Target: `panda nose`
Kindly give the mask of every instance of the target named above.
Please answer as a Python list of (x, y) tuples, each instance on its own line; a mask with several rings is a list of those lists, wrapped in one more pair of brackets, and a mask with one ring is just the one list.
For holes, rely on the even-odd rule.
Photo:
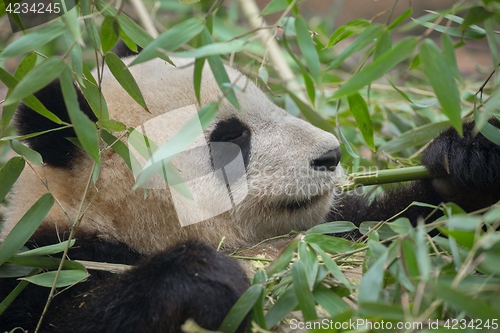
[(311, 166), (314, 170), (321, 171), (334, 171), (340, 160), (341, 156), (341, 150), (339, 146), (335, 149), (328, 151), (311, 162)]

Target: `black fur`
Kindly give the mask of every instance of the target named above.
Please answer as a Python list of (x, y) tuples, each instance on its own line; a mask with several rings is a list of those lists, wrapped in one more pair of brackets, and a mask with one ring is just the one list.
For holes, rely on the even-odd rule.
[[(89, 279), (63, 292), (54, 299), (44, 320), (41, 332), (70, 332), (80, 333), (103, 332), (180, 332), (180, 327), (189, 317), (206, 329), (217, 330), (224, 317), (237, 300), (250, 285), (245, 273), (235, 261), (206, 245), (194, 241), (180, 244), (147, 259), (132, 251), (125, 244), (105, 242), (90, 235), (80, 235), (69, 254), (69, 258), (114, 263), (137, 265), (128, 271), (115, 275), (104, 272), (90, 271), (91, 275)], [(32, 333), (47, 299), (49, 289), (33, 285), (29, 285), (0, 318), (0, 332), (8, 331), (15, 327), (20, 327)], [(37, 245), (53, 244), (58, 240), (53, 232), (40, 230), (35, 236)], [(0, 286), (0, 299), (4, 298), (19, 282), (13, 279), (5, 279)], [(247, 324), (246, 320), (239, 328), (238, 332), (243, 332)], [(26, 246), (34, 248), (34, 241), (30, 241)]]
[[(432, 179), (414, 182), (404, 186), (400, 186), (386, 194), (377, 197), (371, 202), (367, 197), (353, 194), (344, 195), (339, 206), (336, 205), (327, 218), (328, 221), (343, 220), (348, 220), (358, 224), (364, 221), (378, 221), (385, 220), (400, 212), (413, 202), (417, 201), (435, 205), (445, 202), (453, 202), (469, 212), (490, 206), (500, 200), (500, 147), (487, 139), (475, 129), (474, 122), (468, 122), (463, 125), (463, 138), (458, 134), (455, 129), (451, 128), (442, 133), (431, 142), (424, 152), (422, 163), (428, 169)], [(401, 215), (408, 218), (415, 225), (419, 218), (426, 217), (434, 211), (430, 208), (413, 206)], [(500, 122), (491, 119), (490, 123), (500, 129)], [(359, 237), (358, 232), (348, 236), (354, 238)], [(435, 215), (433, 219), (439, 217)]]
[[(245, 167), (247, 166), (250, 158), (251, 150), (251, 132), (249, 128), (238, 119), (234, 117), (232, 117), (226, 120), (218, 122), (214, 130), (210, 133), (209, 143), (231, 143), (237, 145), (240, 149), (243, 159)], [(211, 149), (213, 157), (214, 169), (219, 169), (227, 165), (236, 157), (234, 153), (232, 153), (232, 149), (226, 149), (223, 147), (219, 149)], [(236, 154), (240, 152), (237, 150)]]
[[(51, 166), (56, 167), (69, 168), (76, 155), (80, 150), (66, 138), (77, 136), (72, 128), (68, 128), (51, 132), (38, 136), (27, 139), (26, 141), (30, 147), (40, 153), (44, 162)], [(15, 121), (20, 135), (25, 135), (57, 128), (62, 126), (55, 123), (31, 109), (24, 104), (20, 103), (15, 117)], [(64, 102), (59, 80), (56, 80), (51, 83), (35, 94), (45, 107), (57, 116), (63, 121), (70, 123), (68, 112)], [(76, 88), (80, 109), (93, 121), (97, 121), (97, 119), (83, 95), (77, 87)]]
[(113, 49), (113, 53), (114, 53), (120, 57), (123, 58), (123, 57), (127, 57), (135, 55), (136, 55), (143, 49), (139, 46), (137, 46), (138, 50), (138, 52), (136, 52), (132, 50), (121, 40), (120, 39)]

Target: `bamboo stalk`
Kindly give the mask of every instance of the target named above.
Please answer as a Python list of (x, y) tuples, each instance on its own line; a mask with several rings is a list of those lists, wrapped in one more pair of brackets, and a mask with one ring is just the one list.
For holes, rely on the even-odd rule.
[(427, 170), (424, 166), (415, 166), (413, 167), (408, 167), (396, 169), (379, 170), (371, 172), (354, 173), (347, 176), (347, 184), (341, 186), (345, 192), (353, 189), (358, 186), (364, 186), (404, 182), (431, 178)]

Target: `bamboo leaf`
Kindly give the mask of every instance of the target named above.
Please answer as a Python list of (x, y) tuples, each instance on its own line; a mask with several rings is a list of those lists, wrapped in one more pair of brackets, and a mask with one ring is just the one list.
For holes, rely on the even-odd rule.
[(358, 93), (354, 93), (354, 94), (347, 96), (347, 98), (350, 110), (353, 115), (366, 143), (370, 147), (372, 151), (375, 151), (373, 126), (369, 112), (368, 107), (365, 101), (362, 96)]
[[(51, 112), (35, 97), (35, 96), (31, 95), (24, 98), (23, 101), (26, 105), (41, 115), (57, 124), (63, 124), (62, 120), (61, 120), (55, 115)], [(12, 118), (17, 107), (16, 103), (9, 106), (4, 105), (2, 112), (2, 127), (6, 127), (9, 123)], [(15, 88), (18, 83), (16, 79), (7, 72), (4, 69), (0, 68), (0, 80), (11, 90)], [(11, 106), (13, 110), (10, 113), (6, 113)]]
[(42, 222), (54, 203), (54, 199), (50, 193), (46, 193), (30, 208), (15, 226), (0, 245), (0, 266), (18, 251), (28, 240)]
[(74, 84), (72, 78), (71, 71), (68, 67), (61, 75), (61, 88), (68, 113), (79, 141), (84, 149), (93, 159), (98, 165), (100, 160), (99, 145), (99, 139), (95, 123), (88, 118), (80, 109)]
[(337, 99), (341, 97), (350, 95), (379, 78), (388, 72), (398, 64), (411, 56), (418, 42), (418, 39), (414, 37), (406, 37), (394, 46), (391, 50), (384, 53), (378, 58), (358, 72), (345, 83), (333, 94), (332, 99)]
[(374, 302), (378, 300), (383, 287), (383, 280), (386, 267), (385, 265), (388, 257), (388, 251), (386, 248), (383, 253), (376, 261), (368, 270), (363, 276), (360, 283), (358, 288), (359, 290), (358, 299), (359, 303), (368, 302)]
[[(68, 245), (68, 241), (64, 241), (57, 244), (49, 245), (22, 252), (17, 254), (17, 256), (41, 256), (58, 253), (63, 252)], [(74, 245), (75, 241), (73, 238), (70, 242), (69, 247), (71, 247)]]
[(238, 328), (259, 298), (264, 291), (263, 285), (258, 284), (257, 285), (253, 285), (248, 289), (244, 293), (233, 306), (220, 325), (219, 330), (225, 333), (234, 333)]
[(25, 162), (23, 158), (19, 157), (14, 157), (9, 160), (5, 164), (0, 170), (0, 203), (4, 199), (6, 195), (11, 189), (14, 184), (20, 175), (25, 166)]
[(337, 67), (341, 65), (344, 61), (346, 59), (355, 53), (360, 51), (375, 40), (376, 40), (383, 30), (383, 27), (377, 24), (373, 24), (365, 30), (357, 37), (355, 41), (349, 44), (332, 62), (327, 69), (332, 69)]
[(420, 56), (423, 72), (429, 80), (438, 99), (443, 109), (444, 113), (448, 118), (453, 126), (461, 135), (462, 131), (460, 96), (456, 83), (451, 70), (447, 63), (443, 54), (441, 51), (432, 40), (426, 39), (420, 49)]
[(145, 47), (131, 64), (131, 66), (154, 58), (164, 56), (158, 49), (169, 51), (174, 51), (191, 40), (202, 32), (204, 28), (203, 20), (192, 18), (174, 26), (159, 36)]
[(30, 53), (24, 58), (18, 66), (15, 72), (14, 77), (18, 80), (19, 80), (27, 74), (35, 65), (38, 57), (36, 53)]
[(11, 141), (11, 146), (14, 151), (18, 154), (24, 157), (30, 162), (36, 165), (40, 165), (43, 161), (41, 155), (37, 152), (28, 147), (16, 140), (12, 140), (14, 141)]
[(358, 228), (354, 225), (354, 223), (346, 221), (334, 221), (336, 222), (331, 222), (323, 223), (313, 227), (306, 231), (306, 234), (310, 234), (314, 233), (321, 234), (327, 234), (342, 233), (349, 232)]
[(311, 34), (304, 19), (302, 17), (298, 17), (295, 21), (295, 27), (297, 35), (297, 40), (298, 44), (312, 77), (316, 83), (320, 83), (320, 63), (318, 54), (312, 40)]
[(4, 50), (0, 54), (0, 61), (8, 58), (12, 58), (23, 54), (38, 48), (50, 42), (64, 33), (66, 29), (62, 22), (54, 22), (45, 27), (31, 33), (25, 35), (11, 43), (6, 46)]
[(118, 39), (119, 33), (119, 26), (118, 22), (115, 17), (111, 16), (104, 17), (101, 27), (101, 34), (100, 36), (101, 40), (101, 44), (103, 53), (107, 53), (113, 48), (116, 43)]
[(11, 92), (3, 104), (8, 105), (13, 103), (17, 103), (18, 101), (27, 97), (38, 91), (56, 79), (64, 69), (68, 67), (62, 59), (58, 57), (53, 57), (45, 60), (36, 66), (22, 78)]
[(361, 33), (365, 31), (371, 25), (371, 21), (363, 19), (355, 19), (337, 28), (330, 38), (328, 44), (327, 42), (326, 48), (333, 46), (339, 42), (345, 39)]
[(293, 279), (293, 287), (296, 296), (305, 321), (314, 320), (318, 318), (315, 308), (315, 302), (314, 297), (308, 283), (307, 273), (306, 268), (303, 262), (299, 260), (293, 263), (291, 271)]
[(127, 67), (123, 62), (116, 54), (112, 53), (107, 53), (105, 57), (105, 61), (108, 67), (115, 78), (130, 96), (140, 105), (146, 110), (148, 110), (146, 103), (138, 85)]
[(270, 328), (277, 324), (284, 318), (292, 311), (293, 311), (298, 304), (298, 300), (293, 287), (288, 287), (285, 291), (278, 299), (271, 309), (267, 312), (265, 318), (267, 327)]
[[(89, 276), (86, 271), (78, 270), (62, 270), (59, 275), (56, 283), (56, 287), (59, 288), (69, 286), (75, 284), (84, 280)], [(51, 287), (53, 284), (56, 277), (56, 271), (52, 271), (43, 273), (20, 279), (25, 280), (37, 285), (45, 287)]]
[(175, 57), (184, 58), (201, 58), (215, 55), (230, 54), (228, 53), (239, 52), (245, 48), (246, 42), (241, 40), (234, 40), (232, 41), (215, 43), (202, 46), (196, 49), (190, 51), (178, 52), (174, 54)]
[(120, 27), (131, 40), (138, 45), (144, 48), (150, 43), (154, 40), (148, 33), (130, 18), (122, 12), (119, 13), (117, 9), (109, 5), (109, 3), (103, 0), (99, 0), (95, 2), (97, 8), (104, 16), (108, 16), (117, 17)]
[(264, 8), (261, 13), (262, 16), (274, 13), (280, 11), (284, 10), (289, 7), (289, 3), (285, 0), (271, 0)]

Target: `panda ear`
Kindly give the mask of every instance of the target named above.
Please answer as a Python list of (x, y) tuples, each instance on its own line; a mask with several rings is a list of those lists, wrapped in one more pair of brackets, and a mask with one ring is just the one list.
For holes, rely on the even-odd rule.
[[(61, 129), (30, 138), (25, 140), (30, 147), (41, 154), (44, 162), (51, 166), (56, 167), (69, 168), (79, 150), (74, 144), (70, 142), (67, 138), (76, 136), (72, 128)], [(58, 128), (63, 126), (55, 123), (36, 112), (21, 102), (17, 109), (14, 121), (20, 135), (25, 135), (49, 130)], [(70, 123), (68, 112), (64, 100), (59, 80), (56, 80), (34, 94), (44, 106), (63, 121)], [(97, 118), (94, 114), (79, 88), (75, 86), (80, 110), (89, 117), (92, 121), (96, 122)]]

